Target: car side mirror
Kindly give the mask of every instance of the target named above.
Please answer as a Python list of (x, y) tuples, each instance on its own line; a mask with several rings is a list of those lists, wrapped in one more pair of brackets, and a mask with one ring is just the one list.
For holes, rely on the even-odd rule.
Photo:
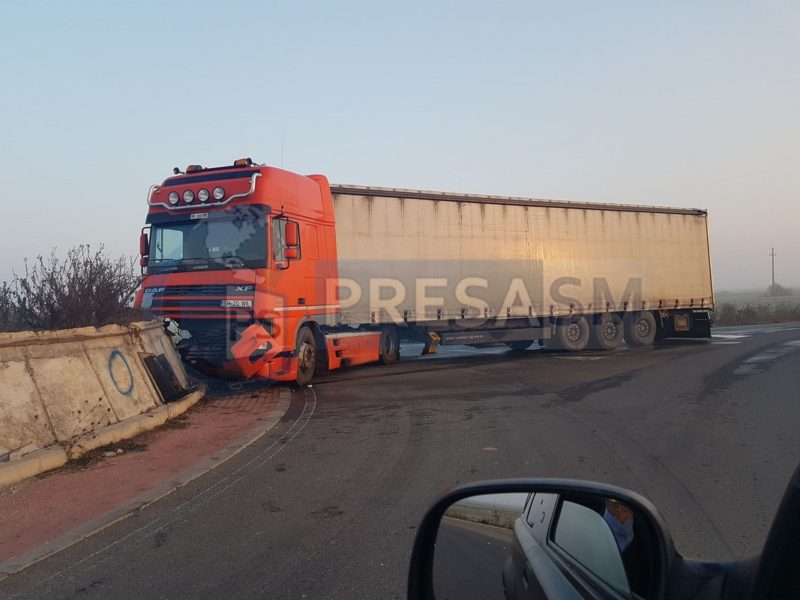
[(578, 481), (541, 479), (500, 481), (463, 486), (447, 494), (429, 509), (418, 529), (410, 564), (408, 598), (480, 598), (639, 597), (649, 599), (668, 597), (668, 583), (675, 561), (680, 560), (660, 515), (648, 500), (632, 492), (611, 486)]

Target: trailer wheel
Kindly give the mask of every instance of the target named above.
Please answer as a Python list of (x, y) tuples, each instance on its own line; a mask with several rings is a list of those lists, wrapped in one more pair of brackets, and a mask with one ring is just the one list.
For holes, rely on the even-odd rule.
[(557, 326), (555, 340), (559, 347), (565, 350), (574, 352), (584, 350), (588, 343), (590, 334), (590, 327), (586, 317), (580, 317), (568, 318), (560, 320)]
[(591, 347), (603, 350), (612, 350), (620, 346), (624, 337), (624, 322), (620, 315), (616, 313), (605, 313), (598, 316), (591, 328), (591, 334), (590, 343)]
[(316, 339), (312, 330), (307, 327), (302, 327), (298, 334), (296, 351), (297, 361), (297, 373), (296, 380), (297, 384), (302, 386), (311, 383), (317, 367), (317, 360), (318, 356)]
[(388, 364), (396, 362), (399, 358), (399, 342), (396, 328), (392, 326), (388, 326), (381, 330), (379, 354), (379, 362), (382, 364)]
[(629, 346), (641, 348), (653, 345), (657, 330), (656, 320), (652, 313), (647, 311), (632, 313), (626, 313), (624, 321), (624, 339)]

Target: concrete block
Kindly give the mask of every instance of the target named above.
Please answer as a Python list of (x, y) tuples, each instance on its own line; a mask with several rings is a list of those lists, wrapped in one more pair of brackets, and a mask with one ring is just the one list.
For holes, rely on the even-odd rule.
[[(64, 441), (92, 430), (106, 426), (118, 420), (87, 358), (81, 348), (80, 352), (72, 352), (63, 356), (47, 358), (31, 358), (29, 362), (43, 403), (49, 415), (57, 441)], [(60, 345), (54, 344), (50, 347), (55, 352)]]
[(38, 394), (30, 373), (24, 361), (1, 361), (0, 366), (0, 454), (11, 453), (13, 460), (15, 450), (28, 447), (40, 448), (55, 443), (55, 436), (49, 424), (49, 420)]
[(160, 404), (160, 399), (149, 383), (148, 378), (136, 354), (131, 352), (130, 344), (121, 344), (109, 347), (107, 343), (103, 347), (87, 348), (92, 344), (85, 342), (85, 353), (105, 393), (105, 396), (112, 407), (117, 418), (123, 420), (151, 409)]

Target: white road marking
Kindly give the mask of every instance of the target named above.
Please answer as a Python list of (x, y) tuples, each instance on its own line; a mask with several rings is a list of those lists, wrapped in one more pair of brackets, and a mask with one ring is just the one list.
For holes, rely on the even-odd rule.
[(740, 341), (712, 341), (711, 344), (714, 345), (734, 345), (744, 343)]

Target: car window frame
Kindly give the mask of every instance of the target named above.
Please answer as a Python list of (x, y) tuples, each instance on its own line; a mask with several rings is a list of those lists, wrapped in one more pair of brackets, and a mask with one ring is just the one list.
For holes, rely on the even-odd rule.
[(542, 546), (555, 565), (573, 585), (578, 585), (581, 589), (595, 598), (603, 599), (628, 600), (639, 598), (631, 589), (631, 595), (626, 597), (587, 567), (581, 563), (555, 542), (555, 531), (564, 501), (570, 501), (561, 494), (556, 501), (556, 506), (551, 514), (545, 541)]

